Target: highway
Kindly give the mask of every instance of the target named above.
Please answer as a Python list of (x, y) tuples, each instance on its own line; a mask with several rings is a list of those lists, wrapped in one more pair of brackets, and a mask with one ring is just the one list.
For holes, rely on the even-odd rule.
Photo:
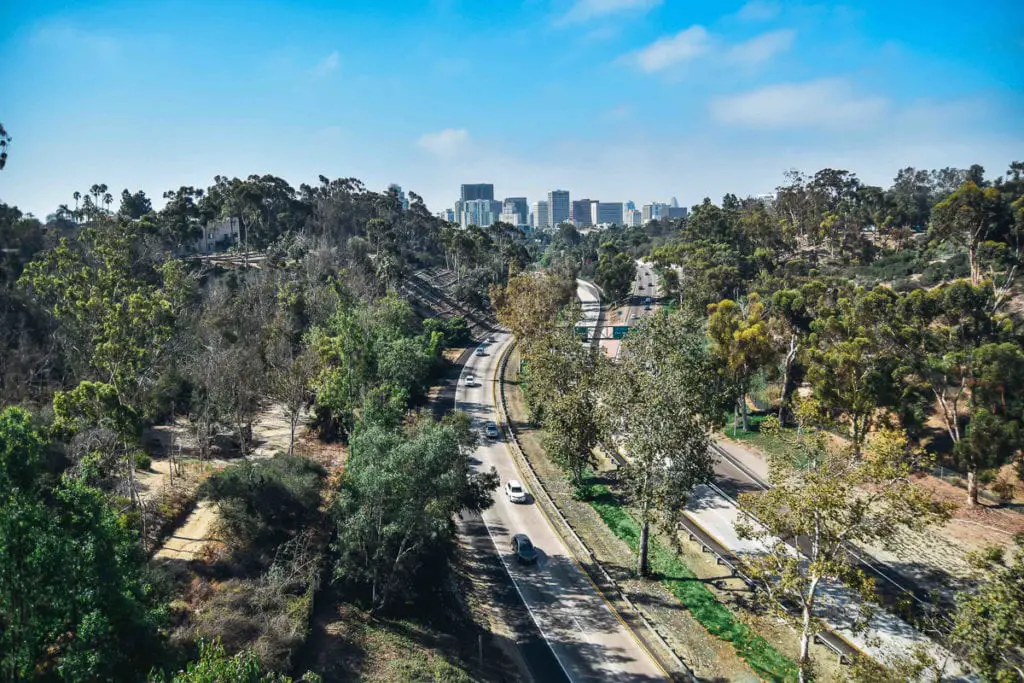
[[(494, 505), (482, 514), (486, 528), (520, 596), (554, 655), (565, 678), (573, 682), (618, 680), (637, 681), (666, 681), (665, 673), (622, 623), (584, 573), (530, 496), (525, 504), (510, 503), (500, 488), (495, 494)], [(511, 340), (508, 334), (496, 334), (494, 343), (485, 346), (486, 356), (470, 356), (460, 378), (455, 398), (455, 408), (468, 413), (473, 428), (480, 434), (480, 444), (471, 459), (472, 467), (486, 471), (494, 467), (500, 476), (502, 488), (509, 479), (523, 480), (504, 441), (507, 430), (495, 441), (482, 435), (485, 424), (496, 421), (496, 374), (500, 350)], [(525, 532), (539, 551), (537, 565), (521, 565), (510, 550), (511, 535)], [(466, 386), (466, 376), (473, 374), (477, 380), (474, 386)]]

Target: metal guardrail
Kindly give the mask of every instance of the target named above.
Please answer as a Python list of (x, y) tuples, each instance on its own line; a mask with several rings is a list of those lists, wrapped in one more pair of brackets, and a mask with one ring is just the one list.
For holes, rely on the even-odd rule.
[(690, 680), (695, 680), (693, 671), (669, 643), (664, 635), (654, 626), (644, 613), (628, 596), (622, 588), (600, 563), (595, 554), (578, 535), (544, 486), (529, 460), (522, 451), (508, 414), (504, 378), (508, 360), (515, 345), (514, 340), (503, 351), (498, 363), (499, 388), (500, 400), (497, 406), (500, 422), (507, 427), (509, 438), (507, 442), (520, 470), (527, 473), (531, 481), (530, 485), (534, 491), (542, 494), (536, 497), (549, 521), (557, 520), (575, 543), (582, 554), (581, 568), (591, 581), (597, 588), (597, 583), (583, 563), (590, 564), (600, 572), (602, 580), (612, 587), (622, 601), (641, 621), (646, 629), (657, 638), (661, 647), (670, 654), (676, 665)]

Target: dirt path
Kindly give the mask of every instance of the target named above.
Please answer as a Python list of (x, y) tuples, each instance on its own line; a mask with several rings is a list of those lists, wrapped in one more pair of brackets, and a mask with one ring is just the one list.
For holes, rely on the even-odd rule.
[(154, 559), (174, 559), (186, 561), (191, 561), (199, 558), (202, 550), (208, 542), (217, 542), (212, 537), (212, 533), (217, 517), (216, 505), (209, 501), (200, 501), (181, 527), (179, 527), (156, 554)]

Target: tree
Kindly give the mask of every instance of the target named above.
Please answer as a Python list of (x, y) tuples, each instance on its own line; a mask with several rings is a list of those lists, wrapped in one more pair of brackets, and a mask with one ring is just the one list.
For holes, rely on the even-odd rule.
[(656, 511), (661, 511), (670, 523), (676, 519), (693, 487), (710, 478), (712, 461), (709, 451), (711, 430), (720, 422), (725, 403), (716, 370), (707, 351), (705, 337), (696, 318), (681, 309), (668, 314), (660, 311), (633, 329), (622, 345), (619, 363), (607, 366), (601, 385), (599, 410), (606, 432), (613, 437), (606, 449), (622, 447), (628, 463), (621, 471), (625, 488), (638, 513), (641, 531), (637, 570), (640, 575), (648, 574), (648, 542), (651, 522), (656, 519)]
[(757, 294), (752, 293), (743, 307), (729, 299), (708, 306), (707, 332), (712, 344), (713, 352), (719, 357), (721, 366), (737, 389), (739, 406), (742, 417), (744, 431), (748, 431), (748, 416), (747, 397), (751, 376), (772, 361), (774, 355), (765, 308)]
[(290, 429), (288, 455), (293, 455), (296, 430), (302, 412), (312, 404), (313, 398), (312, 384), (320, 368), (318, 359), (313, 349), (307, 346), (297, 350), (285, 340), (281, 340), (276, 346), (275, 351), (271, 358), (272, 375), (270, 395), (282, 403), (289, 420)]
[[(751, 517), (737, 527), (741, 538), (758, 540), (767, 549), (765, 553), (744, 558), (748, 572), (764, 590), (759, 593), (773, 611), (799, 629), (801, 646), (798, 662), (801, 681), (808, 680), (811, 663), (809, 645), (820, 628), (819, 593), (824, 583), (844, 583), (867, 600), (874, 594), (873, 582), (853, 563), (846, 550), (850, 543), (887, 543), (902, 529), (919, 530), (948, 518), (950, 508), (932, 500), (929, 492), (913, 483), (910, 476), (922, 463), (924, 453), (910, 448), (903, 433), (882, 429), (870, 439), (865, 457), (851, 457), (849, 450), (832, 446), (826, 435), (801, 419), (803, 428), (796, 436), (784, 436), (773, 417), (762, 428), (775, 437), (789, 441), (786, 454), (769, 453), (769, 476), (772, 487), (764, 491), (739, 494), (740, 508)], [(789, 544), (795, 540), (800, 552), (795, 552)], [(795, 614), (788, 607), (792, 604), (798, 608)]]
[(491, 505), (491, 493), (499, 486), (496, 471), (480, 474), (471, 472), (467, 456), (472, 439), (466, 421), (437, 422), (423, 417), (401, 433), (375, 424), (359, 430), (351, 440), (349, 462), (332, 512), (337, 525), (335, 576), (353, 588), (367, 590), (371, 613), (381, 611), (419, 586), (437, 585), (455, 534), (454, 515), (463, 509), (479, 510)]
[(608, 298), (614, 301), (623, 299), (631, 290), (636, 273), (636, 263), (628, 254), (619, 250), (612, 241), (601, 244), (595, 275), (595, 281), (602, 289)]
[[(539, 417), (544, 431), (544, 446), (549, 455), (569, 472), (577, 485), (581, 484), (585, 470), (594, 463), (593, 450), (601, 438), (601, 426), (597, 416), (597, 384), (603, 356), (589, 346), (582, 345), (570, 326), (566, 324), (554, 328), (529, 347), (529, 353), (523, 355), (526, 365), (526, 384), (528, 400), (533, 414)], [(578, 306), (569, 306), (562, 317), (563, 323), (578, 318)]]
[(157, 653), (158, 613), (150, 606), (143, 574), (144, 561), (133, 531), (110, 507), (105, 494), (66, 474), (54, 487), (44, 468), (44, 443), (26, 411), (9, 408), (0, 413), (0, 676), (7, 680), (46, 679), (81, 680), (132, 680), (147, 669)]
[(126, 219), (139, 219), (153, 210), (151, 202), (143, 190), (132, 193), (125, 189), (121, 192), (121, 200), (118, 212), (119, 216)]
[(971, 283), (977, 286), (981, 281), (981, 268), (978, 262), (978, 249), (991, 233), (997, 231), (1000, 225), (1005, 220), (1006, 209), (998, 189), (993, 187), (983, 188), (969, 180), (951, 195), (940, 202), (932, 209), (930, 232), (934, 239), (962, 247), (967, 249), (971, 273)]
[(12, 139), (4, 127), (2, 123), (0, 123), (0, 170), (4, 170), (8, 156), (7, 149), (9, 146)]
[(1024, 651), (1024, 622), (1020, 619), (1024, 604), (1024, 537), (1018, 536), (1015, 540), (1016, 547), (1012, 559), (1006, 560), (1002, 548), (994, 548), (990, 551), (976, 555), (973, 559), (976, 566), (988, 574), (976, 590), (959, 595), (951, 639), (965, 651), (967, 660), (983, 680), (998, 683), (1024, 680), (1024, 668), (1021, 664), (1021, 656)]
[(858, 288), (842, 293), (832, 307), (820, 307), (818, 318), (811, 323), (812, 332), (807, 350), (808, 378), (822, 407), (847, 419), (854, 455), (859, 454), (864, 441), (874, 422), (878, 408), (894, 401), (894, 384), (893, 374), (899, 359), (895, 351), (893, 326), (899, 323), (895, 313), (896, 294), (885, 286), (869, 290)]
[(509, 329), (523, 347), (527, 348), (537, 339), (543, 336), (555, 322), (560, 310), (575, 293), (575, 281), (570, 284), (550, 275), (537, 275), (529, 273), (522, 273), (511, 278), (504, 287), (492, 287), (490, 294), (499, 322)]
[(895, 317), (903, 322), (900, 339), (901, 374), (905, 385), (917, 383), (934, 396), (940, 417), (953, 446), (953, 454), (967, 475), (968, 505), (978, 505), (977, 473), (981, 468), (997, 467), (1007, 461), (1021, 441), (1017, 425), (1024, 411), (1024, 353), (1012, 330), (1012, 320), (994, 311), (994, 296), (991, 288), (958, 281), (927, 291), (913, 291), (901, 300)]

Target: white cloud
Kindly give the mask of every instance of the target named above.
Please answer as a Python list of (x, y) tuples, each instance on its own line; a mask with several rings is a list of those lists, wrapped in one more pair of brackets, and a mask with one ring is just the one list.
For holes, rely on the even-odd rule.
[(639, 68), (648, 73), (652, 73), (663, 70), (677, 64), (688, 62), (709, 52), (711, 48), (711, 39), (704, 26), (694, 25), (672, 36), (663, 37), (646, 47), (625, 56), (626, 60), (636, 64)]
[(604, 16), (628, 11), (645, 12), (661, 4), (662, 0), (577, 0), (567, 12), (555, 24), (562, 25), (583, 22)]
[(775, 84), (740, 94), (715, 98), (709, 104), (712, 117), (721, 123), (758, 129), (801, 128), (847, 129), (862, 127), (876, 121), (887, 110), (888, 102), (882, 97), (857, 95), (849, 84), (841, 79), (820, 79), (802, 83)]
[(313, 77), (320, 78), (325, 77), (337, 70), (340, 65), (340, 56), (338, 51), (333, 51), (322, 60), (318, 64), (312, 68), (310, 72)]
[(726, 60), (732, 64), (753, 66), (766, 62), (779, 53), (786, 51), (791, 47), (796, 35), (796, 31), (789, 29), (780, 29), (762, 34), (747, 41), (731, 46), (727, 51), (725, 55)]
[(781, 12), (781, 7), (779, 4), (762, 0), (749, 0), (735, 15), (736, 18), (745, 21), (767, 21), (776, 17)]
[(433, 133), (428, 133), (421, 136), (417, 142), (418, 146), (440, 157), (452, 157), (461, 150), (469, 139), (469, 135), (466, 129), (453, 129), (449, 128)]
[(111, 37), (85, 30), (64, 21), (52, 21), (37, 25), (32, 35), (32, 40), (36, 45), (50, 49), (68, 49), (76, 51), (84, 51), (103, 58), (113, 58), (120, 50), (120, 44)]
[(694, 25), (674, 35), (662, 37), (646, 47), (623, 56), (619, 60), (635, 65), (648, 74), (663, 71), (677, 65), (700, 59), (705, 61), (716, 60), (731, 66), (758, 66), (768, 61), (776, 55), (789, 49), (795, 40), (796, 31), (789, 29), (780, 29), (767, 32), (746, 41), (730, 45), (721, 37), (710, 33), (702, 26)]

